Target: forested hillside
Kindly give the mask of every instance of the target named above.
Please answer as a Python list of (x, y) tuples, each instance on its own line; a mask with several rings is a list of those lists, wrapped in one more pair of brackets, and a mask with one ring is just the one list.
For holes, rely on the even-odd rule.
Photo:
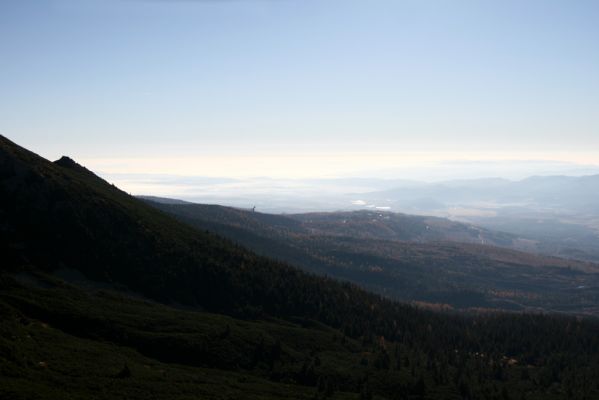
[(485, 308), (511, 310), (554, 311), (597, 315), (599, 311), (599, 298), (595, 289), (599, 284), (599, 267), (594, 264), (526, 253), (478, 243), (469, 243), (475, 238), (494, 238), (493, 244), (510, 236), (442, 219), (380, 212), (361, 211), (286, 215), (273, 215), (213, 205), (160, 203), (148, 201), (153, 205), (200, 229), (215, 232), (231, 239), (263, 255), (283, 260), (318, 274), (325, 274), (352, 282), (368, 289), (398, 300), (424, 302), (435, 306), (459, 308)]
[(466, 316), (425, 311), (372, 294), (347, 283), (307, 274), (287, 264), (257, 255), (215, 234), (195, 229), (118, 190), (66, 157), (53, 164), (1, 137), (0, 142), (0, 201), (2, 262), (0, 284), (0, 398), (42, 398), (199, 398), (478, 399), (590, 399), (599, 396), (599, 325), (595, 319), (545, 315), (492, 313)]

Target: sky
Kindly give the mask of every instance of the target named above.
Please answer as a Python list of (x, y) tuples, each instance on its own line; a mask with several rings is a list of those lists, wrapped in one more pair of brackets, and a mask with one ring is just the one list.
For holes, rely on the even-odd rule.
[(306, 178), (377, 174), (381, 171), (403, 171), (450, 162), (548, 162), (599, 167), (599, 2), (571, 0), (428, 1), (374, 0), (206, 0), (202, 1), (132, 0), (0, 0), (0, 134), (52, 160), (66, 154), (102, 174), (163, 174), (193, 176)]

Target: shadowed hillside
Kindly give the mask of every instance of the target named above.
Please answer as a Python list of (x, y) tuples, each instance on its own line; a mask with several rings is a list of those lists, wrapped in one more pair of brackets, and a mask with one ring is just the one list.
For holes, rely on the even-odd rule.
[(594, 314), (599, 312), (599, 299), (596, 289), (599, 285), (599, 267), (594, 264), (526, 253), (479, 243), (500, 243), (512, 240), (512, 236), (438, 218), (368, 211), (321, 213), (286, 215), (273, 215), (213, 205), (150, 203), (199, 229), (212, 231), (227, 237), (264, 255), (286, 261), (302, 267), (306, 270), (347, 280), (395, 299), (447, 305), (456, 308), (486, 308), (512, 310), (539, 310)]
[(44, 398), (205, 398), (210, 399), (255, 398), (417, 399), (516, 398), (523, 395), (532, 399), (591, 398), (598, 395), (599, 329), (596, 320), (553, 316), (497, 314), (464, 316), (420, 310), (379, 297), (345, 283), (310, 275), (280, 262), (257, 255), (214, 234), (192, 228), (113, 187), (70, 159), (49, 162), (1, 137), (0, 142), (0, 201), (2, 262), (0, 288), (0, 398)]

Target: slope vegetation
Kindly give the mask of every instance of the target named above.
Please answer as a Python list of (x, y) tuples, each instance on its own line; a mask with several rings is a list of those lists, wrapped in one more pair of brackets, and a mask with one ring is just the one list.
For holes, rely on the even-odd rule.
[(479, 238), (491, 243), (508, 240), (510, 236), (443, 219), (379, 212), (345, 212), (287, 215), (272, 215), (213, 205), (187, 204), (148, 203), (200, 229), (216, 232), (252, 249), (258, 253), (300, 266), (309, 271), (346, 280), (395, 299), (460, 308), (487, 308), (511, 310), (555, 311), (598, 315), (599, 298), (595, 290), (599, 285), (599, 266), (589, 263), (531, 254), (478, 243)]
[(403, 399), (517, 398), (540, 399), (591, 398), (599, 395), (599, 326), (595, 320), (555, 316), (496, 314), (469, 316), (432, 313), (396, 303), (347, 284), (307, 274), (282, 263), (262, 257), (213, 234), (191, 228), (110, 185), (67, 158), (53, 164), (0, 137), (0, 207), (3, 262), (0, 277), (0, 398), (119, 398), (136, 399), (159, 398), (188, 399), (274, 398)]

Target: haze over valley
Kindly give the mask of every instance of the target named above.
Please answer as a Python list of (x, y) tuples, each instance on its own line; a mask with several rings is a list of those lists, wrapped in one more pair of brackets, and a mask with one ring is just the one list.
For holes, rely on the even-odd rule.
[[(503, 178), (458, 179), (431, 183), (405, 179), (343, 178), (288, 180), (270, 178), (240, 179), (189, 177), (157, 177), (153, 178), (106, 176), (114, 182), (128, 186), (140, 195), (164, 195), (195, 203), (217, 204), (246, 209), (254, 207), (261, 212), (280, 214), (327, 211), (327, 212), (366, 210), (440, 217), (514, 235), (518, 239), (510, 246), (521, 250), (583, 260), (599, 261), (599, 174), (593, 175), (538, 175), (516, 180)], [(145, 192), (154, 188), (157, 192)]]

